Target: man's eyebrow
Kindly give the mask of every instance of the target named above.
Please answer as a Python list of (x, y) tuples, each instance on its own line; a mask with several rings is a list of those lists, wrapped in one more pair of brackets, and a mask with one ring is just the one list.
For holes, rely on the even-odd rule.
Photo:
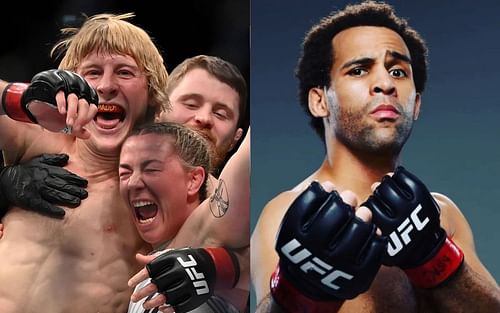
[(352, 65), (356, 65), (367, 66), (374, 64), (375, 60), (373, 58), (365, 57), (363, 58), (354, 59), (345, 63), (341, 68), (341, 69), (345, 69), (351, 67)]
[(221, 107), (227, 110), (232, 111), (234, 110), (227, 104), (222, 102), (215, 102), (214, 105), (214, 107), (219, 108)]
[(192, 98), (197, 97), (195, 98), (200, 98), (203, 96), (199, 93), (195, 92), (191, 92), (189, 93), (185, 93), (180, 95), (179, 98)]
[[(368, 57), (364, 57), (362, 58), (354, 59), (345, 63), (341, 68), (341, 69), (345, 69), (350, 67), (354, 65), (367, 66), (371, 65), (376, 61), (372, 58)], [(411, 64), (411, 60), (410, 57), (404, 54), (400, 53), (396, 51), (387, 51), (387, 55), (388, 54), (395, 59)]]
[(388, 51), (388, 54), (394, 58), (411, 64), (411, 58), (408, 56), (404, 54), (400, 53), (396, 51)]

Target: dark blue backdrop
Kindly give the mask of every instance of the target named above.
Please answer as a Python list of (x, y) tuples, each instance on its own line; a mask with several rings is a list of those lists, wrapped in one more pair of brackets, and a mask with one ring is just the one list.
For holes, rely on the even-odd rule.
[[(403, 154), (403, 163), (421, 178), (432, 190), (448, 195), (459, 206), (469, 222), (475, 236), (476, 246), (480, 258), (497, 280), (500, 276), (500, 256), (498, 250), (500, 211), (500, 187), (498, 181), (500, 174), (500, 113), (499, 92), (500, 22), (498, 15), (500, 4), (494, 1), (391, 1), (400, 16), (406, 17), (414, 28), (419, 31), (427, 42), (430, 52), (429, 80), (423, 98), (421, 114)], [(311, 25), (334, 9), (343, 8), (349, 1), (302, 0), (252, 0), (251, 35), (251, 87), (252, 159), (252, 231), (262, 208), (266, 202), (282, 191), (292, 188), (316, 169), (324, 157), (323, 145), (309, 126), (305, 116), (298, 104), (294, 71), (302, 38)]]

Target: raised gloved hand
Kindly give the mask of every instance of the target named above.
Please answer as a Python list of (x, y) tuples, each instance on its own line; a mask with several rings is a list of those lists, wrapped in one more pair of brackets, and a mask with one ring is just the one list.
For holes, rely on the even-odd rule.
[[(93, 117), (97, 111), (98, 97), (96, 92), (79, 74), (64, 70), (48, 70), (39, 73), (33, 77), (31, 84), (21, 83), (11, 83), (5, 89), (2, 96), (2, 103), (5, 113), (12, 119), (24, 122), (39, 124), (50, 131), (58, 132), (66, 128), (66, 117), (61, 113), (66, 113), (66, 107), (68, 112), (74, 113), (78, 110), (78, 119), (82, 120), (81, 124), (83, 125), (89, 122)], [(77, 99), (85, 99), (88, 105), (92, 104), (95, 106), (91, 109), (81, 109), (85, 106), (79, 106)], [(66, 99), (63, 104), (58, 103), (56, 96), (59, 91), (63, 91)], [(76, 95), (76, 99), (72, 102), (67, 99), (70, 94)], [(63, 106), (63, 112), (58, 112), (58, 106)]]
[(300, 312), (337, 312), (345, 299), (351, 299), (368, 289), (381, 265), (382, 258), (387, 248), (386, 240), (376, 235), (376, 227), (359, 219), (352, 207), (344, 202), (336, 191), (326, 192), (319, 183), (314, 182), (294, 200), (283, 219), (278, 233), (276, 248), (280, 258), (278, 266), (271, 278), (271, 293), (275, 301), (286, 311), (291, 313)]
[(394, 265), (403, 269), (415, 286), (422, 288), (432, 288), (442, 283), (460, 268), (464, 258), (462, 251), (448, 238), (445, 231), (440, 225), (440, 208), (424, 184), (415, 176), (402, 167), (398, 167), (392, 176), (385, 176), (364, 205), (373, 211), (373, 221), (389, 239), (388, 250), (383, 262), (388, 265)]
[(4, 212), (0, 212), (0, 215), (3, 216), (8, 205), (14, 205), (46, 215), (61, 218), (65, 215), (65, 210), (55, 205), (64, 205), (70, 207), (75, 207), (80, 205), (82, 199), (85, 199), (88, 195), (85, 189), (88, 181), (66, 170), (61, 167), (67, 164), (69, 157), (65, 154), (43, 154), (23, 164), (8, 166), (2, 169), (0, 173), (0, 202)]
[(166, 297), (166, 302), (174, 307), (175, 312), (180, 313), (189, 311), (194, 309), (206, 302), (213, 293), (215, 289), (229, 289), (234, 287), (238, 281), (239, 277), (239, 264), (234, 254), (224, 248), (184, 248), (178, 249), (170, 250), (156, 257), (153, 261), (146, 265), (147, 270), (151, 278), (151, 282), (157, 286), (158, 292), (163, 293)]

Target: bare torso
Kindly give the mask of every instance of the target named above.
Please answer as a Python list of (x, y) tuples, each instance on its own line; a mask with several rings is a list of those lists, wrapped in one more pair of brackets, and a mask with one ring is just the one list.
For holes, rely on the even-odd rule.
[[(70, 163), (66, 168), (89, 180), (88, 192), (90, 196), (83, 201), (80, 207), (66, 210), (65, 219), (55, 219), (17, 208), (10, 210), (3, 220), (5, 233), (0, 242), (0, 307), (3, 313), (66, 312), (88, 313), (95, 312), (126, 312), (131, 291), (127, 286), (127, 281), (139, 268), (135, 260), (135, 252), (144, 251), (145, 247), (137, 234), (134, 226), (130, 221), (129, 213), (119, 194), (116, 168), (111, 167), (97, 171), (90, 171), (85, 168), (86, 162), (80, 159), (73, 146), (67, 145), (44, 147), (43, 151), (54, 153), (64, 152), (70, 154)], [(24, 158), (28, 158), (41, 152), (37, 144), (26, 153)], [(40, 145), (46, 142), (42, 136)]]

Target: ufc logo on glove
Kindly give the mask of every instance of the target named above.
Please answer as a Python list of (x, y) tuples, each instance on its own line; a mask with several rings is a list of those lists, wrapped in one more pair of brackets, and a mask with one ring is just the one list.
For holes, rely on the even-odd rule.
[(184, 260), (180, 257), (177, 257), (177, 261), (184, 267), (186, 272), (193, 283), (194, 288), (195, 287), (197, 295), (201, 295), (206, 294), (210, 292), (207, 281), (205, 280), (205, 276), (202, 272), (198, 273), (196, 270), (195, 266), (198, 266), (196, 261), (191, 254), (187, 255), (190, 260)]
[[(403, 245), (407, 245), (411, 242), (410, 233), (415, 226), (416, 231), (421, 231), (425, 227), (429, 221), (429, 217), (425, 217), (423, 221), (419, 219), (418, 214), (422, 208), (421, 204), (419, 204), (411, 213), (409, 218), (404, 219), (402, 223), (389, 235), (388, 253), (390, 256), (394, 256), (397, 254), (403, 249)], [(400, 237), (403, 241), (401, 243)]]
[[(332, 266), (318, 258), (313, 256), (311, 252), (305, 248), (300, 249), (302, 244), (295, 238), (291, 240), (281, 248), (282, 253), (293, 263), (296, 264), (303, 262), (300, 268), (306, 274), (313, 271), (322, 276), (321, 283), (330, 288), (337, 290), (341, 287), (337, 285), (333, 281), (342, 278), (350, 281), (354, 276), (339, 270), (333, 270)], [(295, 254), (291, 255), (294, 250), (298, 250)]]
[(174, 249), (163, 253), (146, 265), (152, 283), (156, 285), (159, 292), (165, 295), (169, 304), (173, 306), (176, 312), (188, 312), (198, 307), (207, 301), (213, 294), (215, 289), (233, 289), (239, 280), (239, 264), (236, 256), (232, 252), (221, 247), (201, 248), (188, 248)]

